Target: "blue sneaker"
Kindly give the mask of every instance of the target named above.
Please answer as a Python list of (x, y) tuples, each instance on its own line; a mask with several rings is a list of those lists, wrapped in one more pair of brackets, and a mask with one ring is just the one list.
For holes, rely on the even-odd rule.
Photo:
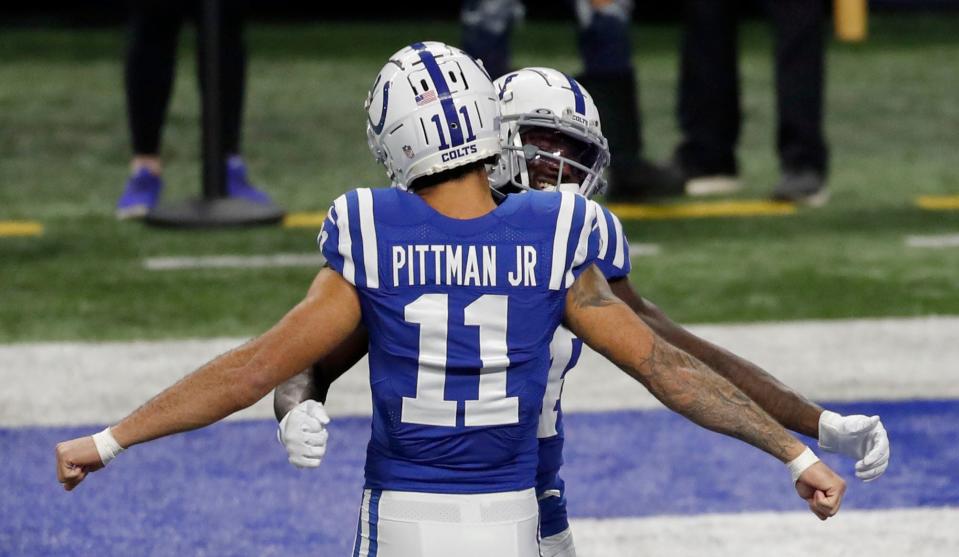
[(123, 192), (116, 205), (116, 218), (121, 219), (132, 219), (144, 217), (156, 204), (163, 186), (162, 179), (145, 168), (140, 168), (128, 178)]
[(239, 156), (232, 156), (228, 159), (227, 166), (226, 188), (228, 197), (245, 199), (251, 202), (266, 205), (272, 203), (271, 198), (265, 193), (258, 189), (249, 182), (245, 165)]

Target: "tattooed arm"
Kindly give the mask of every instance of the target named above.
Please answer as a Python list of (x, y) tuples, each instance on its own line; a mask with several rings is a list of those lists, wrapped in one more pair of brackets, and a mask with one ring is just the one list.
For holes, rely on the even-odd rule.
[[(703, 363), (660, 338), (624, 303), (613, 295), (607, 282), (598, 269), (592, 267), (580, 275), (566, 296), (565, 322), (569, 329), (592, 347), (641, 383), (666, 406), (705, 428), (743, 440), (786, 463), (800, 455), (806, 448), (753, 401), (727, 380), (711, 371)], [(807, 469), (800, 477), (796, 488), (821, 520), (837, 513), (845, 488), (845, 483), (820, 461)]]
[(641, 383), (666, 406), (702, 426), (743, 440), (785, 462), (797, 457), (805, 447), (736, 387), (707, 368), (703, 363), (659, 337), (623, 302), (614, 296), (598, 269), (592, 268), (581, 275), (567, 295), (566, 322), (569, 328), (595, 350), (603, 355)]
[(653, 303), (639, 295), (632, 287), (628, 279), (624, 278), (610, 282), (611, 292), (624, 302), (658, 335), (671, 344), (687, 352), (707, 365), (735, 385), (780, 423), (789, 429), (816, 438), (819, 434), (819, 420), (823, 409), (787, 386), (755, 364), (693, 334), (673, 321)]

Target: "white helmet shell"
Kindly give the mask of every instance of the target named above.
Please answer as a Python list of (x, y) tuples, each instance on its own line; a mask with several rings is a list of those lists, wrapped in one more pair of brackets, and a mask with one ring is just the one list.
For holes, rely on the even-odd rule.
[(394, 54), (379, 73), (370, 90), (366, 102), (368, 144), (376, 160), (384, 165), (394, 187), (406, 190), (415, 179), (501, 154), (499, 105), (489, 75), (481, 64), (460, 50), (439, 42), (421, 42), (405, 47)]
[[(526, 162), (540, 156), (553, 159), (561, 165), (571, 165), (586, 177), (579, 183), (571, 185), (558, 183), (562, 173), (560, 169), (556, 187), (560, 189), (572, 189), (587, 197), (603, 191), (606, 185), (603, 174), (610, 161), (608, 145), (602, 133), (599, 112), (590, 94), (572, 77), (552, 68), (532, 67), (508, 73), (494, 82), (502, 116), (501, 133), (504, 153), (490, 179), (496, 189), (511, 184), (522, 189), (530, 188)], [(544, 152), (532, 145), (524, 145), (519, 132), (530, 127), (541, 127), (558, 131), (573, 138), (595, 147), (593, 160), (577, 161), (552, 153)]]

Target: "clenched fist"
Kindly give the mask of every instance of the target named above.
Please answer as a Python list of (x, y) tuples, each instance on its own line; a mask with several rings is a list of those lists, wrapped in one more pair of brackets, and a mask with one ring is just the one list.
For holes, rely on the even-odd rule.
[(59, 443), (56, 447), (58, 481), (62, 484), (65, 490), (71, 491), (84, 480), (88, 473), (101, 469), (104, 465), (92, 436), (87, 436)]
[(800, 474), (795, 486), (797, 492), (808, 504), (811, 511), (821, 520), (825, 520), (834, 515), (838, 512), (846, 489), (845, 481), (822, 462), (818, 461)]

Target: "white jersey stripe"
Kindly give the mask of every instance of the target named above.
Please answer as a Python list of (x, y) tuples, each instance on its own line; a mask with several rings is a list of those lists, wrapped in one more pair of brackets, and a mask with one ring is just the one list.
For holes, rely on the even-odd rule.
[(625, 261), (625, 253), (624, 246), (622, 225), (619, 219), (613, 215), (612, 216), (614, 225), (616, 246), (615, 257), (614, 255), (613, 265), (619, 268), (623, 268)]
[(563, 374), (572, 358), (573, 352), (573, 344), (576, 337), (565, 327), (559, 326), (555, 331), (550, 344), (551, 363), (548, 374), (547, 386), (544, 395), (537, 431), (537, 438), (549, 438), (558, 434), (557, 429), (558, 412), (556, 406), (561, 397), (563, 384)]
[(367, 188), (359, 188), (357, 192), (359, 208), (360, 227), (367, 287), (372, 289), (379, 287), (378, 266), (378, 253), (376, 233), (373, 217), (373, 211), (372, 192)]
[(599, 227), (600, 239), (601, 243), (598, 255), (598, 259), (604, 259), (607, 253), (609, 242), (609, 237), (608, 222), (606, 212), (597, 206), (597, 219)]
[(573, 212), (575, 204), (575, 194), (568, 192), (562, 192), (560, 209), (558, 213), (552, 252), (552, 261), (549, 286), (550, 290), (559, 290), (562, 286), (566, 268), (566, 255), (569, 237), (571, 229)]
[(595, 225), (596, 212), (595, 214), (596, 204), (584, 200), (585, 208), (583, 222), (573, 260), (566, 274), (565, 287), (568, 288), (574, 283), (575, 277), (572, 270), (582, 264), (588, 255), (589, 247), (589, 237)]
[(352, 257), (352, 244), (349, 225), (349, 214), (346, 194), (337, 198), (334, 202), (334, 206), (337, 216), (337, 226), (339, 234), (338, 249), (339, 254), (343, 257), (343, 276), (350, 283), (355, 285), (355, 269)]

